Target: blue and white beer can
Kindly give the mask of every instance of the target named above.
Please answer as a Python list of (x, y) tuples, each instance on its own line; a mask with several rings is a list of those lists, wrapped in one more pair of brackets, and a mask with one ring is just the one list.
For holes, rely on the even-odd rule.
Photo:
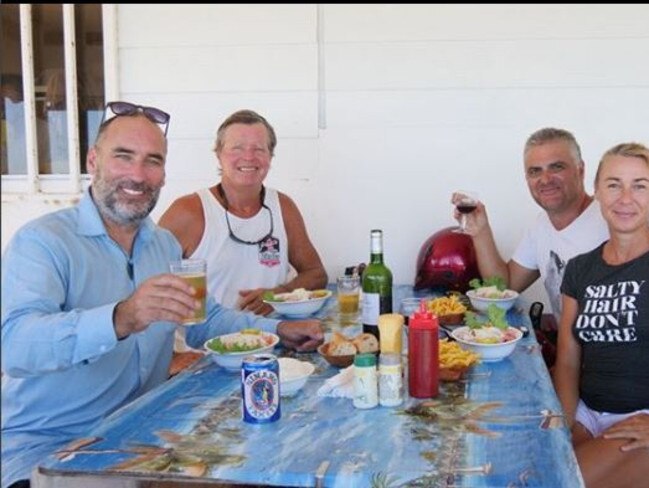
[(276, 356), (271, 354), (254, 354), (245, 357), (242, 363), (241, 375), (242, 381), (242, 415), (245, 422), (257, 424), (266, 423), (277, 421), (281, 417), (280, 396), (279, 363)]

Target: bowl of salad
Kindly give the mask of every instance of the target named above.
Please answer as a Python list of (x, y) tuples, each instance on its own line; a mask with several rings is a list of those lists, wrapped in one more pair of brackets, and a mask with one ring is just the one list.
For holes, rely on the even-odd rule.
[(523, 336), (522, 331), (509, 325), (505, 318), (506, 311), (492, 304), (487, 309), (487, 320), (481, 320), (474, 312), (466, 312), (465, 317), (466, 325), (453, 330), (450, 335), (464, 348), (480, 354), (482, 362), (494, 362), (502, 360), (512, 353)]
[(476, 279), (470, 281), (469, 284), (473, 289), (467, 291), (466, 294), (470, 301), (471, 305), (475, 310), (483, 312), (492, 304), (497, 306), (505, 311), (510, 309), (515, 303), (519, 296), (518, 292), (506, 288), (504, 281), (499, 277), (482, 280)]
[(251, 354), (270, 352), (278, 343), (280, 339), (277, 335), (257, 329), (245, 329), (239, 332), (226, 334), (214, 337), (208, 340), (204, 343), (204, 349), (219, 366), (229, 370), (240, 370), (242, 363), (244, 357)]
[(305, 318), (310, 316), (320, 310), (328, 299), (333, 293), (329, 290), (323, 289), (310, 291), (303, 288), (298, 288), (289, 293), (285, 293), (275, 294), (271, 292), (267, 292), (264, 296), (264, 302), (272, 306), (276, 312), (286, 317), (296, 319)]

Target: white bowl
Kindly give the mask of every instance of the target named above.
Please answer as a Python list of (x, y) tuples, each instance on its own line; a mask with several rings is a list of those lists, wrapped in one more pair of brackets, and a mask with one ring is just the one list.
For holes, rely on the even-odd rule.
[(311, 363), (287, 357), (278, 358), (279, 364), (280, 388), (281, 396), (293, 396), (305, 385), (309, 377), (315, 371), (315, 366)]
[[(309, 317), (311, 315), (320, 310), (327, 300), (333, 293), (329, 290), (317, 290), (324, 294), (320, 297), (297, 301), (288, 301), (264, 300), (264, 302), (272, 306), (276, 312), (287, 317), (296, 319)], [(283, 294), (279, 294), (274, 297), (281, 298)]]
[(243, 359), (248, 355), (260, 353), (269, 352), (277, 345), (280, 339), (276, 334), (265, 332), (261, 332), (260, 336), (267, 345), (250, 350), (238, 352), (218, 352), (209, 346), (216, 339), (226, 340), (239, 338), (243, 333), (240, 332), (217, 336), (208, 340), (204, 344), (204, 349), (219, 366), (229, 370), (240, 370)]
[(480, 343), (471, 341), (464, 338), (470, 327), (462, 326), (452, 331), (451, 336), (465, 348), (474, 352), (479, 353), (481, 357), (481, 361), (488, 362), (494, 362), (499, 361), (510, 355), (514, 350), (517, 344), (523, 336), (523, 333), (518, 329), (510, 326), (509, 329), (515, 335), (515, 339), (503, 343), (491, 344)]
[(513, 306), (519, 295), (518, 291), (508, 290), (511, 296), (507, 298), (486, 298), (478, 296), (475, 290), (469, 290), (465, 293), (469, 299), (472, 306), (475, 310), (485, 312), (490, 304), (494, 304), (501, 308), (501, 309), (508, 310)]

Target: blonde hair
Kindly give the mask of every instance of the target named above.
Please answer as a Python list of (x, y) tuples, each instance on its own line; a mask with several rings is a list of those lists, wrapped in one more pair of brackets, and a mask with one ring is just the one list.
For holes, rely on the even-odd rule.
[(626, 143), (621, 143), (616, 145), (605, 152), (600, 161), (598, 167), (595, 177), (595, 184), (597, 184), (599, 179), (601, 169), (606, 159), (613, 156), (621, 156), (642, 159), (649, 167), (649, 150), (644, 144), (633, 142), (628, 142)]

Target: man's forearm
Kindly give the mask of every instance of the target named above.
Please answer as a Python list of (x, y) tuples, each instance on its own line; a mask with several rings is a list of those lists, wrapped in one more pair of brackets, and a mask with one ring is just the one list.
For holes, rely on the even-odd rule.
[(475, 249), (479, 272), (483, 278), (497, 276), (502, 277), (509, 286), (510, 278), (507, 264), (502, 258), (497, 248), (491, 229), (487, 229), (480, 235), (472, 237)]

